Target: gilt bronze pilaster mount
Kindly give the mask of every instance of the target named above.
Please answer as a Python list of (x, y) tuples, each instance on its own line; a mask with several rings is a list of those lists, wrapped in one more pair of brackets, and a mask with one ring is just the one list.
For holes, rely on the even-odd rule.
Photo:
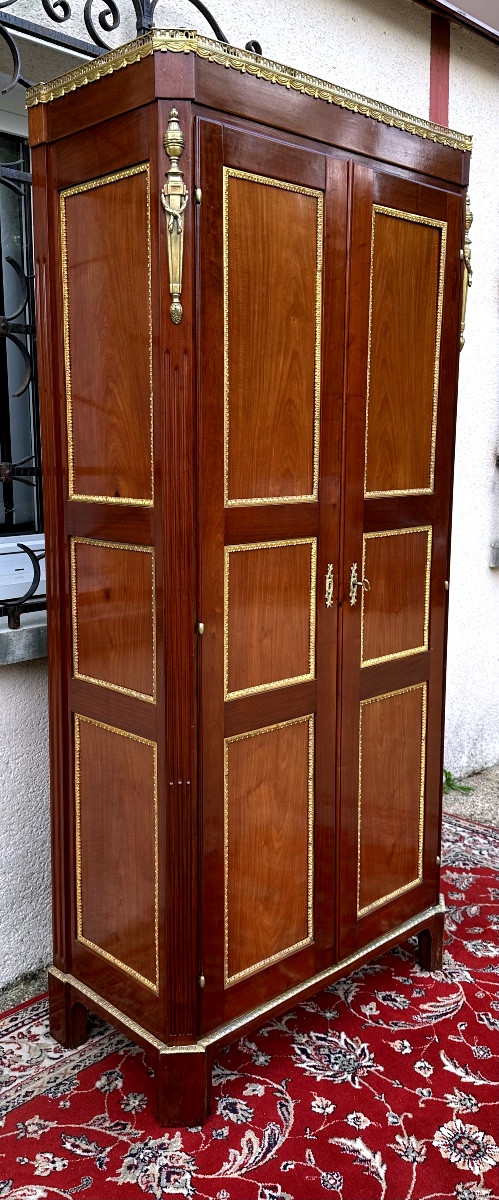
[(470, 229), (473, 221), (473, 215), (471, 211), (469, 196), (466, 196), (466, 203), (465, 231), (464, 246), (460, 253), (464, 266), (463, 273), (461, 318), (460, 339), (460, 350), (463, 349), (465, 342), (465, 327), (468, 290), (471, 286), (472, 282), (471, 249)]
[(164, 148), (171, 161), (161, 195), (161, 201), (167, 217), (167, 233), (170, 292), (173, 298), (170, 310), (171, 321), (178, 325), (182, 319), (183, 311), (180, 299), (182, 288), (183, 244), (184, 228), (183, 217), (188, 201), (188, 193), (179, 164), (185, 145), (185, 138), (180, 127), (177, 110), (172, 108), (167, 129), (163, 139)]

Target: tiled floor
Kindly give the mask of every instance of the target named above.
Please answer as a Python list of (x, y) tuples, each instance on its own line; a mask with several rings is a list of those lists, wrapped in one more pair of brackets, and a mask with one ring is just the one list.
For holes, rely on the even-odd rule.
[[(468, 818), (484, 824), (499, 826), (499, 764), (494, 767), (466, 779), (466, 784), (473, 786), (473, 791), (469, 793), (451, 791), (444, 796), (444, 809), (450, 813)], [(0, 1012), (3, 1012), (47, 990), (47, 968), (31, 973), (0, 989)]]

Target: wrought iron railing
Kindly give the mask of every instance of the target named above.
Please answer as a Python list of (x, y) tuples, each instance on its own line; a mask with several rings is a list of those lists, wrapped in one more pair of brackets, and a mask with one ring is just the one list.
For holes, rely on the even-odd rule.
[[(12, 77), (3, 90), (3, 94), (19, 85), (26, 87), (31, 85), (22, 72), (21, 52), (15, 37), (16, 32), (30, 34), (91, 56), (109, 50), (113, 46), (105, 39), (119, 30), (122, 20), (122, 9), (130, 11), (130, 0), (123, 0), (122, 5), (115, 0), (84, 0), (83, 19), (90, 42), (84, 42), (63, 34), (61, 27), (72, 19), (74, 6), (69, 0), (38, 0), (40, 8), (52, 24), (52, 28), (31, 22), (16, 16), (15, 7), (19, 0), (0, 0), (0, 36), (7, 46), (12, 60)], [(131, 0), (135, 16), (137, 37), (154, 28), (154, 16), (158, 0)], [(201, 0), (188, 0), (204, 18), (219, 41), (227, 43), (229, 40), (210, 11)], [(245, 48), (261, 55), (262, 50), (258, 41), (250, 39)]]
[[(137, 37), (153, 29), (157, 0), (97, 0), (85, 0), (82, 16), (89, 41), (78, 40), (64, 28), (76, 13), (72, 0), (38, 0), (42, 24), (28, 21), (16, 14), (17, 0), (0, 0), (0, 38), (8, 49), (11, 61), (11, 75), (0, 94), (5, 95), (18, 86), (29, 87), (30, 83), (23, 72), (21, 50), (15, 35), (26, 35), (90, 57), (96, 56), (112, 48), (109, 36), (114, 44), (123, 19), (134, 14)], [(18, 277), (20, 296), (15, 312), (0, 314), (0, 347), (3, 338), (16, 345), (23, 361), (24, 375), (14, 395), (19, 397), (31, 385), (36, 387), (36, 353), (32, 277), (14, 259), (7, 257), (6, 261)], [(14, 483), (40, 488), (39, 444), (35, 433), (35, 454), (18, 462), (0, 462), (0, 486), (3, 496), (6, 534), (14, 532)], [(21, 613), (43, 609), (46, 598), (35, 595), (40, 584), (40, 560), (44, 554), (37, 555), (25, 542), (19, 542), (17, 547), (28, 555), (32, 563), (33, 578), (24, 595), (13, 599), (0, 596), (0, 617), (7, 616), (9, 629), (19, 629)], [(31, 179), (28, 172), (0, 164), (0, 184), (20, 194), (31, 186)], [(206, 21), (217, 39), (226, 44), (229, 40), (210, 11), (201, 0), (188, 0)], [(262, 54), (260, 43), (253, 39), (246, 43), (246, 49)]]
[[(10, 162), (0, 162), (0, 184), (18, 198), (18, 223), (13, 243), (17, 246), (15, 258), (8, 254), (4, 258), (4, 276), (0, 277), (0, 368), (2, 380), (2, 394), (0, 402), (0, 496), (3, 503), (2, 533), (9, 536), (40, 529), (42, 524), (42, 503), (38, 411), (32, 245), (31, 240), (31, 180), (27, 148), (20, 139), (18, 146), (21, 156), (18, 160), (16, 149)], [(41, 610), (45, 607), (45, 596), (36, 593), (40, 583), (40, 558), (25, 541), (19, 541), (16, 548), (27, 554), (32, 564), (33, 576), (29, 586), (21, 596), (15, 597), (0, 595), (0, 617), (7, 616), (9, 629), (19, 628), (21, 612)], [(11, 437), (11, 420), (19, 428), (19, 414), (13, 410), (20, 404), (26, 405), (21, 421), (30, 432), (26, 439), (31, 453), (12, 459), (12, 453), (19, 436)], [(20, 487), (34, 489), (34, 500), (28, 512), (15, 512), (19, 505)], [(7, 346), (14, 347), (17, 358), (15, 383), (10, 384)], [(3, 284), (10, 274), (11, 281), (6, 292)]]
[(7, 617), (8, 629), (15, 630), (20, 629), (21, 614), (42, 611), (46, 609), (46, 599), (44, 594), (36, 598), (36, 593), (40, 583), (41, 575), (40, 563), (45, 555), (45, 550), (37, 555), (29, 545), (19, 542), (17, 548), (27, 554), (31, 562), (33, 574), (30, 584), (22, 596), (8, 599), (0, 599), (0, 617)]

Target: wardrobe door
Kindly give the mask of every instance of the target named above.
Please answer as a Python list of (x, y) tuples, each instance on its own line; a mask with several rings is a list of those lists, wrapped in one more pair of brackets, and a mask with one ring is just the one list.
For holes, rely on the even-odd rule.
[(463, 196), (355, 166), (353, 183), (347, 415), (344, 509), (341, 845), (340, 956), (346, 955), (438, 900), (439, 839), (446, 619), (452, 470), (458, 353), (460, 258)]
[(335, 908), (334, 829), (339, 456), (343, 342), (346, 227), (346, 166), (304, 146), (198, 119), (198, 177), (203, 196), (198, 210), (199, 334), (199, 618), (205, 629), (199, 640), (202, 809), (201, 1026), (206, 1030), (273, 997), (312, 974), (334, 957)]

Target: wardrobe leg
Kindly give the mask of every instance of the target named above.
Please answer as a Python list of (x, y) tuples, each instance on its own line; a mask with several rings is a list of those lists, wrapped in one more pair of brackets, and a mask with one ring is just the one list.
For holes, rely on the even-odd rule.
[(445, 913), (439, 913), (433, 919), (430, 927), (421, 931), (418, 935), (420, 963), (422, 968), (431, 972), (442, 970), (444, 925), (445, 919)]
[(49, 1019), (51, 1036), (58, 1042), (66, 1048), (75, 1048), (87, 1041), (87, 1022), (88, 1012), (85, 1006), (79, 1001), (73, 1000), (71, 985), (54, 976), (49, 969), (48, 977), (49, 987)]
[(208, 1057), (205, 1051), (196, 1050), (158, 1051), (156, 1063), (156, 1115), (160, 1124), (167, 1126), (202, 1126), (208, 1114), (209, 1088), (210, 1082)]

